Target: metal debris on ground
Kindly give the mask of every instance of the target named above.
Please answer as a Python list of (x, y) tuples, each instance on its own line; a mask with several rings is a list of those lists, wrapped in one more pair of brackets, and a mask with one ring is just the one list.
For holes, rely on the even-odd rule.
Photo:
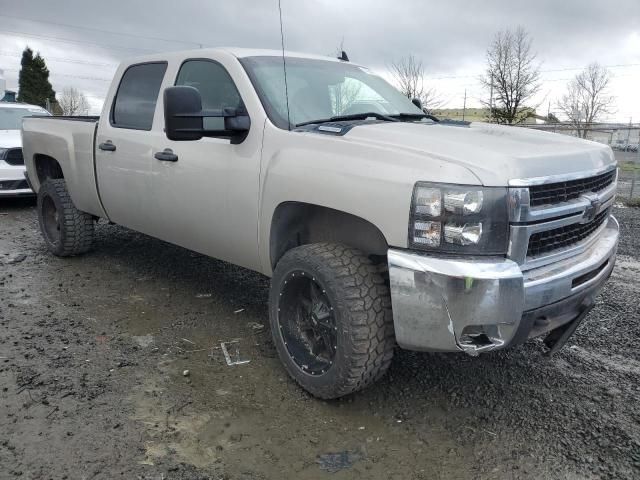
[(23, 261), (27, 258), (27, 255), (23, 254), (18, 254), (13, 256), (8, 259), (7, 264), (14, 264), (19, 263)]
[(335, 473), (344, 469), (351, 468), (354, 463), (363, 458), (362, 452), (358, 451), (342, 451), (342, 452), (322, 454), (318, 456), (316, 461), (319, 465), (320, 469), (327, 471), (329, 473)]
[[(246, 364), (250, 362), (250, 360), (241, 358), (239, 350), (239, 340), (234, 340), (227, 342), (221, 342), (220, 347), (223, 353), (226, 362), (228, 366)], [(231, 354), (226, 346), (233, 346), (233, 351)]]
[(182, 374), (184, 377), (188, 377), (190, 375), (190, 371), (187, 369), (185, 370), (184, 370)]
[(248, 322), (247, 325), (249, 327), (256, 331), (260, 331), (260, 330), (264, 329), (264, 325), (257, 322)]
[(240, 309), (236, 310), (235, 309), (234, 314), (237, 314), (242, 312), (246, 309), (242, 308)]
[(212, 297), (212, 293), (201, 293), (194, 296), (197, 298), (210, 298)]

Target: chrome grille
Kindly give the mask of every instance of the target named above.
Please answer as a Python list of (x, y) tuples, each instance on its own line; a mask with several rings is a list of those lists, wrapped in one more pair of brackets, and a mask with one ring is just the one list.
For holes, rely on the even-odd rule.
[(586, 178), (532, 186), (529, 188), (530, 200), (530, 206), (536, 206), (547, 205), (565, 202), (581, 197), (579, 195), (589, 192), (598, 192), (605, 189), (614, 182), (616, 174), (615, 169), (601, 174)]
[(617, 169), (612, 165), (603, 170), (586, 172), (572, 176), (566, 175), (545, 178), (519, 179), (511, 181), (509, 190), (510, 208), (510, 237), (508, 257), (519, 264), (523, 270), (534, 269), (579, 254), (590, 246), (597, 239), (608, 223), (612, 206), (615, 200)]
[(530, 237), (527, 252), (527, 257), (532, 257), (550, 253), (556, 250), (572, 246), (587, 238), (597, 230), (605, 221), (610, 213), (610, 209), (606, 209), (595, 216), (593, 220), (587, 223), (576, 223), (561, 227), (532, 234)]
[(16, 148), (8, 150), (5, 157), (5, 162), (11, 165), (15, 166), (24, 165), (23, 153), (21, 148)]

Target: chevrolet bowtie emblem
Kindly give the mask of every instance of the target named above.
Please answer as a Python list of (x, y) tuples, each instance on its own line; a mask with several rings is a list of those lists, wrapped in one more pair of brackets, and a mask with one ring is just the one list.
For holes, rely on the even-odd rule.
[(588, 223), (592, 221), (596, 216), (599, 212), (601, 207), (601, 202), (597, 195), (593, 193), (588, 193), (581, 196), (581, 197), (589, 202), (587, 206), (584, 211), (583, 216), (581, 223)]

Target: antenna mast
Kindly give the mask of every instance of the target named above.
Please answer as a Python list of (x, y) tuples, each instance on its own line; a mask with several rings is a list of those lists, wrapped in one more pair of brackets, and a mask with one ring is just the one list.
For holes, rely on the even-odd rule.
[(282, 17), (281, 0), (278, 0), (279, 15), (280, 23), (281, 42), (282, 52), (283, 70), (284, 74), (285, 94), (287, 113), (287, 117), (288, 129), (291, 130), (291, 125), (289, 108), (288, 93), (288, 89), (286, 67), (285, 52), (284, 43), (283, 24)]

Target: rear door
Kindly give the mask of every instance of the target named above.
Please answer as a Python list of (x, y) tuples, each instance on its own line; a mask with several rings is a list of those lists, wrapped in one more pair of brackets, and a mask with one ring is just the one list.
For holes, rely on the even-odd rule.
[(109, 218), (114, 222), (145, 233), (154, 233), (149, 219), (155, 210), (152, 195), (152, 166), (153, 158), (152, 147), (165, 134), (158, 128), (153, 128), (158, 122), (157, 106), (160, 90), (167, 68), (167, 62), (158, 61), (131, 65), (123, 73), (108, 114), (104, 112), (99, 124), (95, 148), (96, 172), (101, 199)]

